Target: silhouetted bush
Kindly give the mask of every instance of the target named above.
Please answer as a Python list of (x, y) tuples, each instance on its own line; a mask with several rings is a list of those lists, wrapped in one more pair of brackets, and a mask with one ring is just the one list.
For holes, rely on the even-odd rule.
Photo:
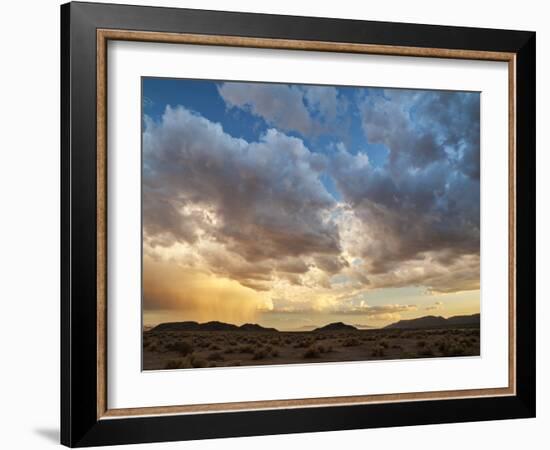
[(257, 349), (253, 356), (252, 360), (258, 360), (265, 359), (268, 355), (268, 354), (265, 349), (261, 348), (263, 349)]
[(360, 341), (357, 338), (353, 337), (349, 337), (344, 340), (342, 344), (345, 347), (349, 347), (356, 346), (360, 345)]
[(164, 369), (170, 370), (173, 369), (177, 369), (182, 368), (183, 362), (183, 361), (175, 359), (171, 359), (173, 360), (168, 360), (165, 365)]
[(419, 355), (423, 357), (430, 357), (434, 356), (434, 353), (432, 349), (430, 348), (423, 348), (419, 351)]
[(254, 348), (250, 345), (244, 345), (239, 348), (239, 352), (241, 353), (245, 353), (252, 354), (254, 353)]
[(208, 355), (207, 358), (210, 361), (223, 361), (224, 359), (224, 357), (218, 352), (213, 352)]
[(320, 357), (320, 353), (318, 348), (315, 346), (311, 346), (304, 352), (303, 357), (303, 358), (308, 359), (314, 358), (318, 358)]
[(166, 344), (166, 349), (170, 351), (175, 351), (179, 353), (183, 356), (187, 356), (189, 354), (193, 351), (193, 347), (189, 342), (185, 341), (180, 341), (178, 342), (171, 343), (167, 345)]

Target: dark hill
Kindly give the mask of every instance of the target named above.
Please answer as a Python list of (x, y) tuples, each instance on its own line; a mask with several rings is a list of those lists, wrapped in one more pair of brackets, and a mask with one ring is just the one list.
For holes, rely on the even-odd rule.
[(183, 322), (175, 322), (163, 323), (158, 325), (151, 329), (151, 331), (195, 331), (199, 330), (200, 325), (198, 322), (190, 321), (185, 321)]
[(231, 324), (217, 321), (210, 321), (212, 322), (207, 322), (199, 325), (199, 330), (204, 331), (233, 331), (238, 329), (239, 328), (235, 325)]
[(322, 327), (317, 328), (313, 330), (314, 332), (331, 331), (357, 331), (357, 328), (353, 326), (346, 324), (342, 322), (334, 322), (336, 323), (331, 323)]
[(466, 315), (454, 316), (447, 319), (448, 323), (451, 325), (475, 325), (479, 326), (480, 324), (480, 314), (476, 314), (472, 315)]
[(274, 328), (269, 328), (263, 327), (257, 324), (253, 324), (247, 323), (239, 327), (240, 332), (241, 331), (256, 332), (275, 332), (279, 331)]
[(480, 327), (480, 315), (478, 314), (471, 315), (454, 316), (446, 319), (440, 316), (426, 316), (414, 319), (402, 320), (384, 327), (390, 329), (423, 329), (436, 328), (465, 327)]

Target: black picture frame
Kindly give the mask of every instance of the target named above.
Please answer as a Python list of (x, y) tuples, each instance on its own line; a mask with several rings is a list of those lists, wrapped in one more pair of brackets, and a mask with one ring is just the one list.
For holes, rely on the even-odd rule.
[[(534, 417), (536, 408), (535, 345), (535, 50), (536, 36), (534, 32), (302, 17), (75, 2), (61, 5), (61, 444), (74, 447), (322, 431)], [(488, 397), (262, 410), (132, 417), (111, 419), (98, 418), (97, 409), (98, 360), (97, 305), (97, 217), (96, 58), (98, 29), (131, 30), (365, 44), (393, 46), (508, 52), (516, 54), (516, 287), (516, 395)]]

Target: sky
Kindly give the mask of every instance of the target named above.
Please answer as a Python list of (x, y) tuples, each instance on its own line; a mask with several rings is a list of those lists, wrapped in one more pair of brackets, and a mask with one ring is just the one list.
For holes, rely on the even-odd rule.
[(255, 323), (283, 330), (304, 330), (340, 321), (360, 327), (380, 327), (399, 320), (429, 315), (450, 316), (480, 312), (480, 193), (479, 174), (480, 130), (480, 93), (464, 92), (155, 78), (142, 78), (142, 102), (143, 314), (145, 325), (183, 320)]

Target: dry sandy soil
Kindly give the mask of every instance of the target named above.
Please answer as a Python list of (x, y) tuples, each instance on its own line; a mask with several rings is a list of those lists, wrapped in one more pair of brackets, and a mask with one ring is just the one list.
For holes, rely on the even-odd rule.
[(480, 354), (480, 335), (479, 328), (457, 328), (453, 329), (412, 330), (387, 329), (327, 332), (278, 332), (212, 331), (158, 331), (152, 330), (143, 332), (143, 370), (151, 370), (262, 365), (326, 362), (380, 360), (461, 356), (476, 356)]

